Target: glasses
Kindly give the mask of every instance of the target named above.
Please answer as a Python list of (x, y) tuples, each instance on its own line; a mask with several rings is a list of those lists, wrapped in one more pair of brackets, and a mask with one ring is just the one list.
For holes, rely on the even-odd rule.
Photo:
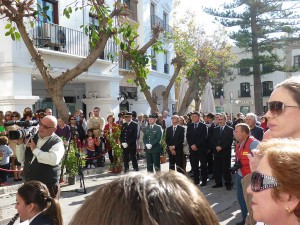
[(253, 172), (251, 180), (251, 188), (253, 192), (259, 192), (266, 189), (278, 187), (278, 183), (276, 179), (274, 177), (262, 174), (258, 172)]
[(15, 115), (10, 116), (13, 118), (18, 118), (20, 116)]
[(300, 106), (290, 106), (286, 105), (282, 102), (278, 101), (272, 101), (268, 103), (268, 105), (270, 112), (274, 115), (279, 115), (283, 113), (285, 108), (288, 107), (293, 107), (300, 108)]
[(70, 120), (77, 120), (75, 118), (71, 118)]
[(39, 122), (40, 127), (45, 127), (43, 128), (47, 129), (56, 128), (54, 127), (50, 127), (45, 125), (41, 122)]

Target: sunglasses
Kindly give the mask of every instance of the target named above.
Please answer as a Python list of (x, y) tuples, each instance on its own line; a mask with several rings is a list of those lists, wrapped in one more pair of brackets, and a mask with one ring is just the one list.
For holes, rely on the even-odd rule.
[(278, 186), (278, 182), (277, 181), (274, 177), (262, 174), (258, 172), (253, 172), (251, 180), (251, 188), (253, 192), (259, 192), (266, 189), (273, 188), (277, 187)]
[(290, 106), (286, 105), (282, 102), (278, 101), (272, 101), (268, 103), (268, 105), (270, 112), (274, 115), (279, 115), (283, 113), (285, 108), (289, 107), (293, 107), (300, 108), (300, 106)]
[(13, 115), (10, 117), (15, 118), (20, 117), (16, 115)]

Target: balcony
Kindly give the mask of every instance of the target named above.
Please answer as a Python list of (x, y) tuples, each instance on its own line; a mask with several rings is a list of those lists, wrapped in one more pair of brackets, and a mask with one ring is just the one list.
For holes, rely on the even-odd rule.
[(127, 70), (131, 70), (130, 66), (130, 62), (124, 58), (125, 57), (121, 54), (120, 53), (119, 60), (119, 68), (122, 69)]
[[(83, 32), (68, 28), (60, 26), (56, 24), (49, 23), (45, 23), (40, 21), (36, 21), (34, 27), (31, 31), (31, 35), (34, 45), (38, 48), (51, 50), (65, 53), (73, 55), (85, 57), (89, 54), (90, 50), (89, 41), (89, 36), (85, 35)], [(108, 56), (111, 54), (115, 56), (118, 51), (117, 45), (112, 41), (109, 40), (103, 52), (99, 57), (99, 59), (110, 60)]]
[(161, 27), (164, 31), (169, 33), (172, 34), (173, 34), (173, 30), (171, 26), (170, 26), (163, 20), (157, 16), (155, 15), (151, 15), (151, 26), (152, 30), (155, 26), (157, 26)]

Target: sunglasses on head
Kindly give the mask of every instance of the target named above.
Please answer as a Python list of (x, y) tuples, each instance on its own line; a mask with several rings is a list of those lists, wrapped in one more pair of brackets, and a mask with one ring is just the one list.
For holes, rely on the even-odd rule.
[(286, 105), (282, 102), (278, 101), (272, 101), (268, 103), (268, 107), (270, 111), (273, 115), (278, 115), (282, 114), (285, 108), (289, 107), (293, 107), (300, 108), (300, 106), (290, 106)]
[(259, 192), (266, 189), (273, 188), (277, 187), (278, 186), (278, 182), (277, 181), (274, 177), (262, 174), (258, 172), (253, 172), (251, 180), (251, 188), (253, 192)]

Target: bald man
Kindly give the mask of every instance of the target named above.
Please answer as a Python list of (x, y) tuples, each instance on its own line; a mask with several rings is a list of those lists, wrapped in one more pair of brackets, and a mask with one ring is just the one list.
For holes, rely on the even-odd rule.
[(55, 134), (57, 126), (57, 120), (53, 115), (48, 115), (40, 120), (38, 133), (32, 138), (26, 146), (24, 145), (25, 139), (16, 140), (17, 144), (16, 151), (16, 155), (19, 162), (23, 162), (24, 164), (23, 176), (25, 180), (25, 182), (31, 180), (37, 180), (46, 184), (49, 190), (51, 197), (59, 199), (60, 193), (59, 179), (60, 171), (60, 164), (63, 157), (65, 151), (62, 139)]

